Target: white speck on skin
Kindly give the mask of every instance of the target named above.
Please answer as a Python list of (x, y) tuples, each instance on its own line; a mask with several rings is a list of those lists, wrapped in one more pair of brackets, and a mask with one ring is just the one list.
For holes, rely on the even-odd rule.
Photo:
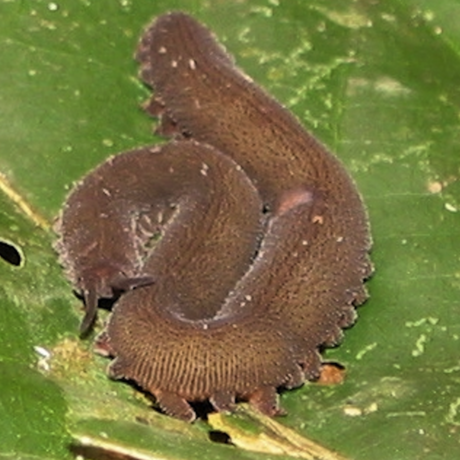
[(245, 73), (242, 72), (241, 75), (244, 79), (250, 83), (252, 83), (255, 81), (250, 76)]
[(179, 63), (175, 60), (171, 61), (171, 67), (176, 68), (177, 68), (178, 64)]
[(163, 46), (159, 48), (158, 51), (159, 54), (165, 54), (167, 53), (167, 49)]
[(191, 70), (195, 70), (196, 68), (196, 63), (194, 59), (189, 59), (189, 66)]
[(204, 176), (207, 176), (207, 171), (209, 170), (209, 166), (207, 164), (203, 163), (201, 168), (200, 170), (200, 174)]

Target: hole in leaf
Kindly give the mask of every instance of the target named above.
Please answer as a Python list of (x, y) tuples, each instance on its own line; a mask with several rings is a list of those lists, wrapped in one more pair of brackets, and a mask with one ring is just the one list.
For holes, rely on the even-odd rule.
[(218, 430), (214, 430), (209, 432), (209, 437), (211, 441), (216, 443), (223, 444), (232, 444), (230, 436), (226, 433)]
[(6, 262), (12, 265), (16, 266), (20, 266), (22, 261), (22, 257), (20, 252), (13, 245), (8, 243), (4, 241), (0, 241), (0, 257)]
[(207, 415), (214, 411), (214, 409), (209, 400), (205, 400), (207, 401), (197, 401), (189, 402), (190, 405), (194, 411), (198, 419), (207, 420)]

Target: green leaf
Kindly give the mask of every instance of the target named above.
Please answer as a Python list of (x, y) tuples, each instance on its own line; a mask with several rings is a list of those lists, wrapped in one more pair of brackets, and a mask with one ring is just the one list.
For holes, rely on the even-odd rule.
[[(0, 305), (0, 458), (29, 459), (64, 459), (81, 452), (90, 457), (108, 448), (166, 458), (280, 458), (271, 453), (253, 453), (244, 448), (213, 443), (220, 429), (241, 437), (267, 432), (262, 421), (237, 415), (223, 417), (215, 430), (203, 421), (190, 426), (154, 412), (149, 401), (125, 384), (110, 381), (105, 374), (106, 361), (92, 353), (90, 343), (77, 339), (81, 306), (64, 277), (52, 247), (55, 237), (50, 228), (72, 183), (108, 156), (136, 146), (158, 142), (151, 134), (151, 122), (138, 107), (149, 93), (137, 80), (137, 65), (131, 58), (143, 27), (156, 15), (172, 9), (185, 9), (212, 27), (244, 70), (286, 105), (343, 160), (356, 181), (368, 206), (374, 241), (372, 257), (377, 271), (368, 285), (371, 298), (359, 311), (359, 322), (347, 332), (342, 346), (325, 352), (325, 359), (342, 363), (348, 370), (344, 384), (329, 387), (311, 384), (282, 395), (282, 403), (290, 415), (276, 422), (351, 459), (452, 459), (460, 449), (460, 361), (459, 352), (460, 329), (459, 300), (460, 278), (460, 162), (459, 147), (460, 4), (452, 0), (388, 0), (384, 2), (317, 0), (250, 0), (243, 2), (100, 0), (0, 0)], [(8, 263), (11, 252), (22, 260), (18, 266)], [(291, 458), (293, 451), (286, 450), (281, 458)], [(273, 428), (267, 438), (276, 439)]]

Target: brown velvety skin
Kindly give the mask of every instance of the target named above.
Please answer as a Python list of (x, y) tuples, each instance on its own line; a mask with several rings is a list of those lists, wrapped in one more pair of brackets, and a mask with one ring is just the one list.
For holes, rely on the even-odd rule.
[[(160, 117), (159, 133), (177, 138), (176, 148), (195, 140), (194, 148), (214, 149), (230, 159), (244, 171), (260, 197), (259, 206), (251, 225), (232, 224), (233, 235), (246, 235), (248, 252), (237, 262), (226, 257), (235, 249), (225, 250), (226, 241), (232, 241), (232, 233), (220, 225), (222, 245), (203, 253), (201, 269), (188, 264), (212, 241), (208, 232), (185, 233), (186, 239), (169, 236), (169, 224), (160, 227), (164, 235), (157, 248), (140, 258), (132, 248), (128, 252), (128, 262), (110, 248), (105, 258), (110, 267), (114, 252), (128, 279), (141, 279), (146, 285), (125, 293), (116, 304), (106, 329), (98, 340), (98, 350), (115, 358), (108, 371), (112, 377), (132, 380), (154, 395), (165, 412), (186, 420), (194, 420), (195, 414), (187, 402), (209, 399), (217, 410), (231, 409), (236, 398), (246, 399), (268, 415), (280, 413), (276, 391), (278, 387), (292, 388), (318, 376), (320, 367), (319, 347), (337, 344), (344, 328), (355, 320), (355, 307), (367, 297), (363, 282), (372, 272), (368, 256), (370, 241), (366, 212), (354, 184), (338, 160), (307, 132), (291, 114), (234, 66), (233, 61), (205, 27), (184, 13), (171, 13), (158, 17), (146, 30), (138, 47), (137, 58), (141, 65), (141, 77), (154, 91), (154, 97), (144, 106), (151, 115)], [(108, 233), (101, 227), (94, 236), (96, 242), (110, 235), (122, 245), (137, 247), (130, 236), (121, 232), (122, 224), (116, 224)], [(203, 207), (201, 214), (183, 213), (171, 221), (186, 228), (196, 221), (209, 221), (207, 211)], [(243, 208), (248, 200), (240, 198), (238, 190), (230, 193)], [(78, 260), (78, 248), (70, 249), (66, 253)], [(84, 262), (72, 272), (82, 272), (89, 262)], [(200, 272), (206, 266), (214, 278)], [(232, 209), (224, 221), (233, 222)], [(194, 245), (195, 253), (189, 254), (190, 245)], [(262, 204), (267, 213), (260, 214)], [(142, 192), (134, 201), (144, 197)], [(229, 270), (235, 263), (239, 268)]]
[[(111, 298), (117, 292), (163, 280), (161, 270), (167, 269), (173, 273), (186, 267), (191, 271), (189, 277), (183, 277), (175, 293), (187, 306), (186, 316), (193, 319), (213, 316), (220, 301), (247, 270), (257, 249), (264, 220), (261, 201), (257, 191), (246, 175), (236, 163), (212, 147), (191, 140), (172, 142), (162, 147), (148, 147), (120, 154), (107, 160), (78, 183), (67, 199), (56, 229), (61, 236), (56, 245), (68, 276), (86, 299)], [(87, 311), (80, 330), (85, 333), (93, 321), (97, 304), (86, 302)], [(228, 262), (217, 271), (208, 263), (217, 254)], [(161, 233), (165, 234), (152, 252), (153, 238)], [(207, 235), (206, 245), (198, 239), (196, 235)], [(184, 242), (183, 251), (177, 252), (177, 242)], [(232, 225), (227, 225), (229, 214), (232, 218)]]

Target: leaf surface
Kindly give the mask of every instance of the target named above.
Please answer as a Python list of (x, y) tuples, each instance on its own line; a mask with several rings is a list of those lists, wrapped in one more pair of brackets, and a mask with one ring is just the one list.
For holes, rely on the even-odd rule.
[[(81, 306), (65, 279), (52, 247), (55, 237), (50, 227), (73, 183), (108, 156), (135, 147), (160, 141), (151, 135), (151, 122), (138, 107), (149, 93), (136, 79), (137, 65), (131, 58), (143, 27), (155, 16), (171, 9), (184, 9), (211, 27), (247, 73), (285, 104), (342, 159), (356, 181), (368, 207), (374, 241), (372, 257), (377, 272), (368, 285), (371, 297), (359, 311), (359, 322), (346, 333), (342, 346), (325, 352), (325, 359), (340, 362), (348, 370), (344, 384), (332, 386), (308, 385), (282, 395), (282, 403), (290, 414), (277, 422), (350, 458), (383, 460), (399, 458), (452, 459), (460, 450), (460, 360), (459, 355), (460, 323), (460, 185), (459, 122), (460, 28), (457, 21), (460, 7), (454, 0), (389, 0), (384, 2), (319, 0), (223, 2), (190, 1), (80, 0), (62, 2), (4, 0), (0, 2), (0, 299), (0, 459), (64, 459), (81, 452), (94, 459), (111, 444), (134, 455), (173, 459), (214, 458), (293, 458), (290, 450), (280, 456), (211, 442), (222, 429), (235, 434), (234, 423), (250, 437), (264, 428), (264, 423), (251, 418), (240, 425), (242, 414), (221, 417), (218, 430), (202, 421), (190, 426), (156, 413), (148, 400), (125, 384), (109, 381), (105, 375), (106, 361), (93, 355), (90, 344), (76, 338)], [(19, 267), (8, 262), (11, 246), (21, 260)]]

